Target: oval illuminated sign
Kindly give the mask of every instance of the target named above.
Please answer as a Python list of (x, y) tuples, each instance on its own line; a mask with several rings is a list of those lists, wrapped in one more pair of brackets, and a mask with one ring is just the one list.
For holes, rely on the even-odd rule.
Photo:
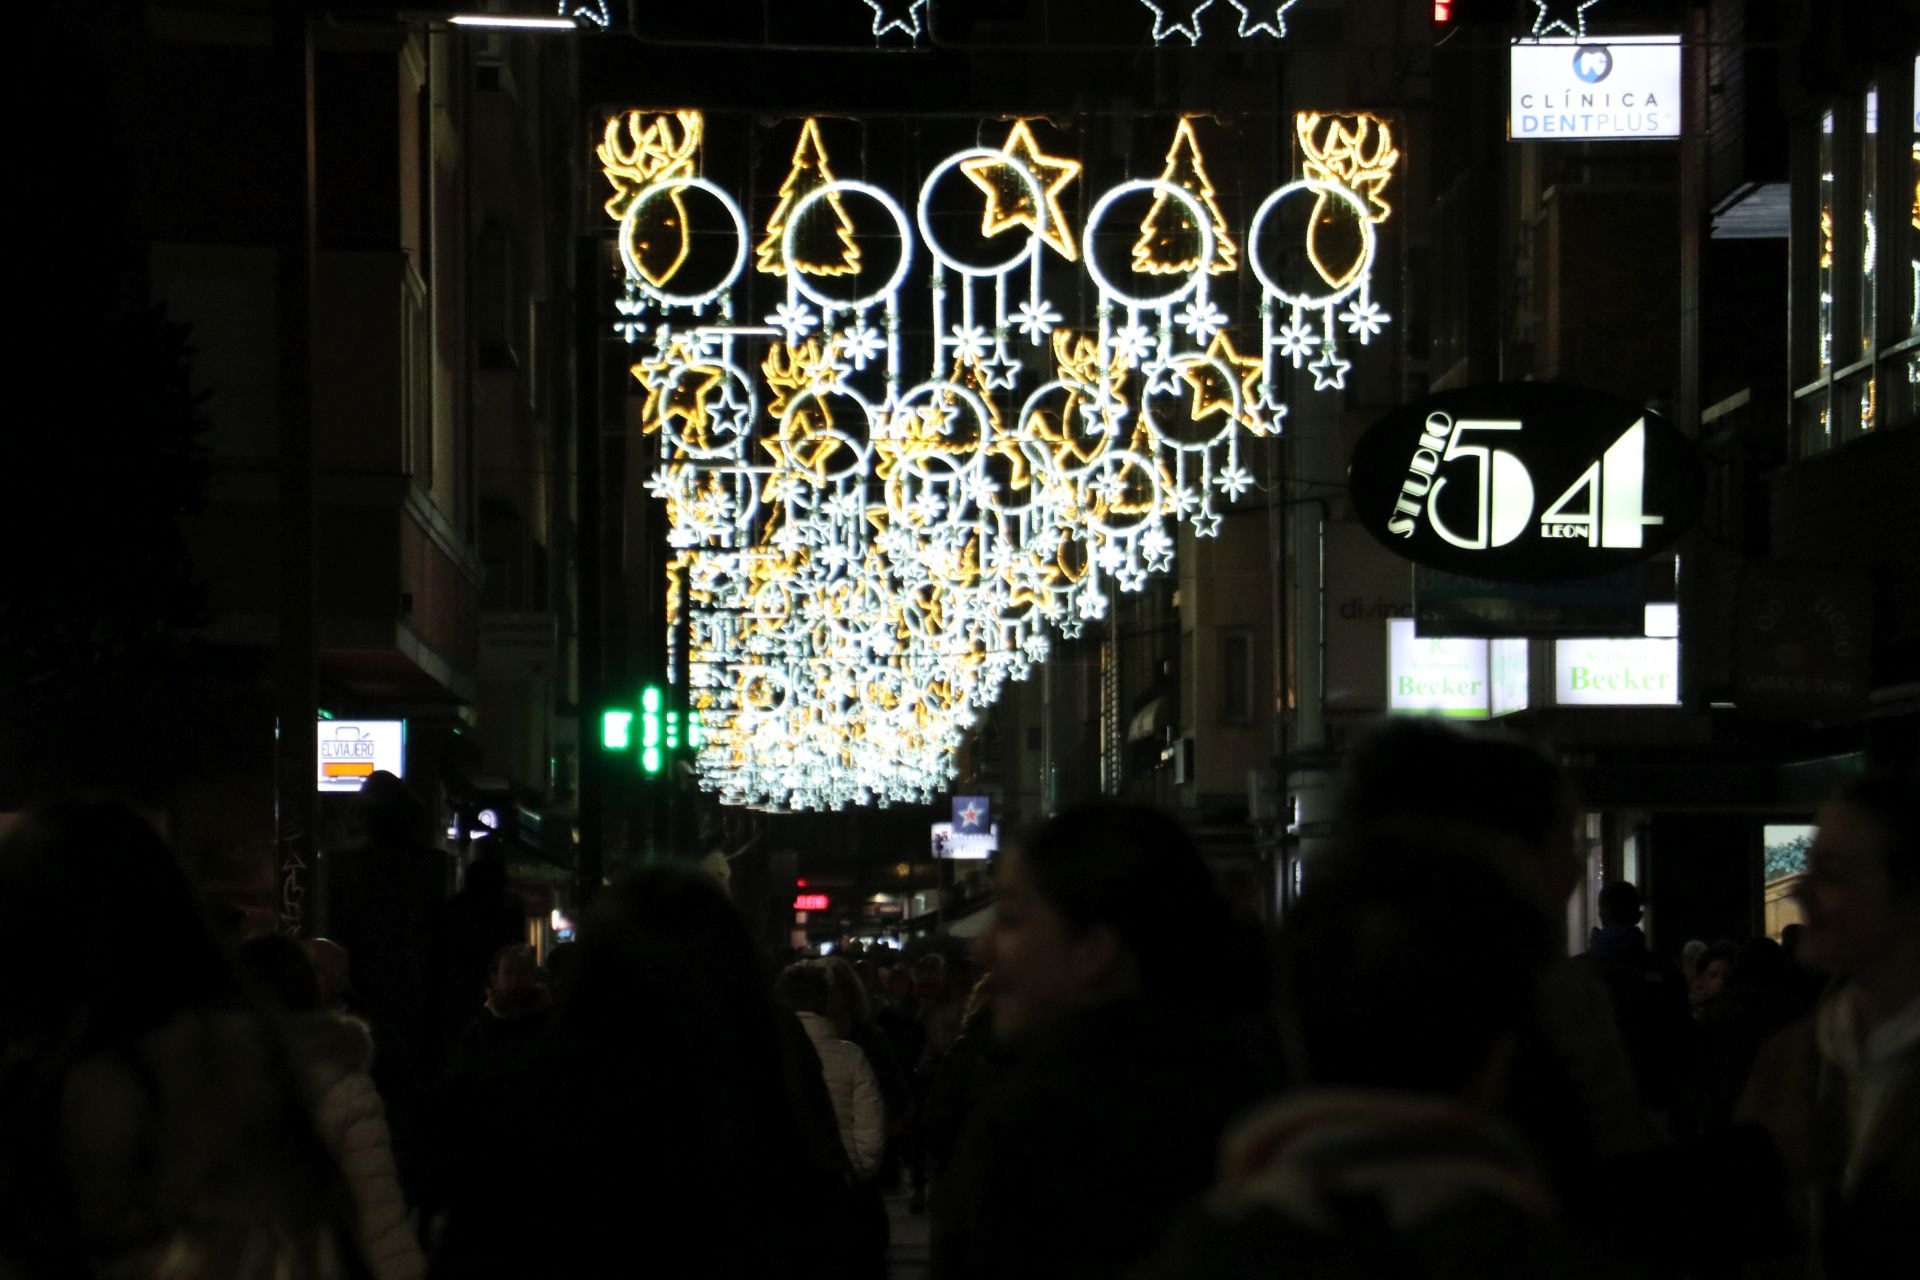
[(1704, 474), (1696, 449), (1661, 416), (1617, 397), (1553, 384), (1514, 383), (1457, 389), (1396, 410), (1364, 433), (1351, 459), (1350, 486), (1356, 513), (1368, 531), (1401, 557), (1450, 573), (1500, 581), (1541, 582), (1592, 577), (1644, 560), (1675, 542), (1700, 514)]

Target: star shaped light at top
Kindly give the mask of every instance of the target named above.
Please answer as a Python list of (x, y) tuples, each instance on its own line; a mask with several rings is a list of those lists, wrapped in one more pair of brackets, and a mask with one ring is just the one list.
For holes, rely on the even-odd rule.
[(963, 824), (970, 827), (977, 825), (981, 819), (982, 815), (977, 805), (970, 802), (959, 813)]
[[(1084, 166), (1078, 161), (1041, 153), (1027, 120), (1016, 120), (1000, 151), (1005, 160), (985, 155), (962, 162), (960, 168), (988, 197), (982, 220), (982, 237), (991, 238), (1019, 225), (1040, 232), (1043, 241), (1071, 262), (1078, 259), (1078, 251), (1058, 199), (1062, 191), (1079, 176)], [(998, 173), (1010, 161), (1023, 167), (1037, 183), (1044, 210), (1035, 207), (1034, 194), (1027, 182), (1016, 179), (1009, 185), (1002, 182)]]
[[(1536, 38), (1542, 38), (1550, 35), (1557, 30), (1572, 38), (1581, 39), (1586, 38), (1585, 13), (1599, 0), (1531, 0), (1537, 11), (1531, 34)], [(1573, 22), (1569, 22), (1563, 17), (1550, 17), (1549, 9), (1563, 9), (1568, 7), (1574, 8)]]
[(877, 37), (896, 31), (918, 41), (923, 33), (924, 15), (928, 0), (863, 0), (873, 13), (872, 33)]
[(1140, 0), (1154, 16), (1152, 39), (1157, 45), (1177, 35), (1184, 35), (1191, 44), (1197, 43), (1201, 33), (1199, 16), (1212, 5), (1213, 0)]
[(584, 21), (604, 30), (611, 27), (611, 0), (593, 0), (583, 3), (578, 0), (561, 0), (557, 10), (561, 17), (569, 17)]
[(1239, 12), (1240, 16), (1237, 34), (1243, 38), (1265, 33), (1279, 39), (1287, 35), (1285, 14), (1298, 0), (1283, 0), (1273, 7), (1271, 19), (1255, 15), (1266, 13), (1266, 6), (1261, 4), (1250, 4), (1242, 0), (1229, 0), (1230, 4)]
[(1254, 383), (1263, 373), (1263, 364), (1257, 357), (1240, 355), (1234, 348), (1226, 331), (1222, 330), (1215, 335), (1204, 358), (1183, 359), (1180, 377), (1192, 387), (1194, 393), (1189, 415), (1196, 421), (1216, 413), (1238, 418), (1258, 393)]

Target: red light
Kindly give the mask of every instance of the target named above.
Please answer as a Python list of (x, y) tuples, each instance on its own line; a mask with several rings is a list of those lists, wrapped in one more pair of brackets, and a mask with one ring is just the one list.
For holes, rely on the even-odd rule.
[(808, 887), (809, 881), (804, 878), (798, 878), (795, 882), (797, 887)]
[(1436, 25), (1452, 22), (1453, 0), (1433, 0), (1432, 20)]
[(793, 909), (797, 911), (824, 911), (829, 909), (830, 903), (829, 895), (820, 893), (798, 894), (793, 901)]

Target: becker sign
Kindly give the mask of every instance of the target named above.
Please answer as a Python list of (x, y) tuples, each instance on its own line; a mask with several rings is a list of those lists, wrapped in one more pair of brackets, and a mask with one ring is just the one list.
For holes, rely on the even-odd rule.
[(1678, 36), (1616, 38), (1605, 42), (1582, 39), (1517, 40), (1511, 48), (1509, 138), (1518, 141), (1671, 138), (1681, 135), (1680, 100), (1681, 62)]
[(1679, 538), (1698, 516), (1704, 472), (1692, 444), (1655, 413), (1610, 396), (1552, 384), (1513, 383), (1448, 391), (1395, 411), (1368, 430), (1355, 448), (1349, 477), (1356, 513), (1369, 532), (1402, 557), (1450, 573), (1498, 581), (1539, 582), (1588, 578), (1647, 559)]

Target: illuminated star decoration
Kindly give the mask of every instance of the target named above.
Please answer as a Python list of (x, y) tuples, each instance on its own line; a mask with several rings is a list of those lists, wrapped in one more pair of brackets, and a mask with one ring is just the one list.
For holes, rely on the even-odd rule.
[(1273, 9), (1273, 17), (1269, 19), (1254, 16), (1256, 11), (1266, 13), (1266, 6), (1262, 4), (1250, 5), (1244, 0), (1228, 0), (1240, 15), (1237, 34), (1243, 38), (1264, 34), (1283, 39), (1287, 35), (1285, 14), (1298, 0), (1282, 0)]
[[(1263, 362), (1256, 357), (1243, 357), (1236, 352), (1226, 332), (1222, 331), (1213, 338), (1205, 357), (1185, 360), (1180, 376), (1194, 389), (1190, 415), (1195, 421), (1217, 414), (1224, 414), (1243, 421), (1258, 393), (1254, 384), (1264, 371)], [(1223, 370), (1232, 370), (1230, 377)]]
[[(1143, 5), (1155, 16), (1152, 37), (1155, 44), (1161, 44), (1176, 35), (1184, 35), (1191, 44), (1196, 44), (1201, 34), (1200, 15), (1211, 6), (1214, 0), (1142, 0)], [(1177, 15), (1172, 18), (1168, 17), (1169, 10)], [(1185, 13), (1185, 18), (1177, 17), (1179, 13)]]
[[(1537, 12), (1532, 28), (1532, 35), (1536, 38), (1544, 38), (1557, 30), (1572, 38), (1581, 39), (1586, 38), (1585, 13), (1599, 0), (1532, 0)], [(1549, 8), (1570, 3), (1576, 5), (1574, 20), (1571, 24), (1563, 18), (1553, 18), (1549, 16)]]
[(961, 171), (989, 197), (982, 218), (981, 236), (991, 238), (1017, 226), (1040, 231), (1044, 242), (1069, 261), (1078, 260), (1078, 251), (1059, 201), (1059, 194), (1080, 175), (1083, 165), (1078, 161), (1042, 154), (1026, 120), (1016, 120), (1001, 150), (1008, 160), (1023, 166), (1036, 180), (1045, 203), (1044, 219), (1036, 216), (1031, 189), (1022, 180), (1004, 184), (999, 177), (1006, 163), (984, 156), (962, 162)]
[(609, 29), (611, 25), (611, 0), (596, 0), (592, 3), (580, 3), (576, 0), (561, 0), (558, 9), (559, 16), (570, 17), (587, 22), (603, 30)]
[(877, 37), (896, 31), (917, 41), (923, 33), (924, 13), (929, 0), (863, 0), (873, 13), (872, 33)]

